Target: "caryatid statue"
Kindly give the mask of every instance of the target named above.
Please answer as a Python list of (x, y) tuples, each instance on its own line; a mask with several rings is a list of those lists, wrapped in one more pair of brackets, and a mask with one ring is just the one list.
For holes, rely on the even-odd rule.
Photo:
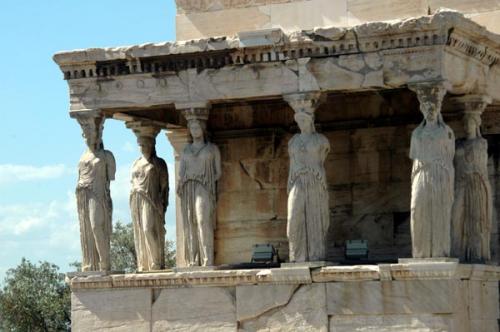
[(411, 138), (410, 157), (413, 161), (411, 177), (411, 224), (412, 250), (414, 258), (449, 257), (451, 246), (450, 228), (451, 222), (451, 210), (453, 202), (454, 188), (454, 170), (453, 161), (455, 150), (455, 137), (453, 131), (444, 123), (441, 113), (441, 106), (446, 90), (443, 85), (436, 83), (434, 84), (421, 84), (410, 88), (416, 92), (424, 119), (420, 125), (413, 131)]
[(480, 129), (481, 121), (481, 114), (490, 100), (486, 97), (476, 96), (464, 96), (456, 99), (465, 106), (463, 121), (466, 137), (456, 141), (455, 166), (455, 198), (452, 216), (452, 255), (468, 262), (484, 262), (490, 260), (491, 256), (490, 249), (490, 238), (492, 226), (492, 195), (487, 166), (488, 158), (488, 143), (481, 135)]
[(114, 180), (116, 169), (115, 160), (111, 152), (103, 148), (102, 137), (104, 118), (98, 111), (82, 111), (71, 115), (78, 120), (82, 128), (85, 141), (88, 148), (81, 157), (79, 164), (79, 174), (76, 194), (80, 228), (81, 243), (83, 256), (82, 263), (82, 271), (110, 271), (110, 238), (112, 231), (112, 202), (110, 194), (110, 181)]
[(177, 189), (181, 202), (184, 237), (185, 262), (189, 266), (212, 266), (214, 262), (214, 240), (216, 197), (216, 184), (221, 175), (221, 160), (219, 150), (217, 146), (207, 141), (206, 128), (208, 113), (208, 108), (191, 108), (184, 111), (192, 141), (184, 147), (180, 160)]
[(161, 128), (150, 125), (137, 124), (133, 122), (126, 125), (135, 132), (142, 156), (134, 162), (131, 172), (131, 181), (130, 204), (134, 235), (134, 241), (137, 257), (137, 271), (145, 271), (160, 270), (165, 267), (165, 215), (168, 204), (168, 194), (169, 190), (168, 177), (168, 170), (165, 161), (157, 156), (155, 148), (155, 139)]
[(330, 150), (330, 143), (325, 136), (316, 132), (314, 122), (314, 113), (320, 95), (316, 93), (301, 94), (285, 96), (285, 99), (295, 111), (294, 118), (300, 129), (300, 133), (293, 136), (289, 142), (288, 149), (290, 160), (288, 183), (287, 235), (289, 242), (289, 262), (322, 261), (326, 259), (326, 238), (330, 222), (329, 213), (329, 197), (324, 162)]

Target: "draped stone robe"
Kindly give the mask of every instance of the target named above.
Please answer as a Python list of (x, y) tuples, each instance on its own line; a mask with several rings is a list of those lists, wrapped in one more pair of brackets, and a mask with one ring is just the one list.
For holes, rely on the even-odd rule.
[(296, 134), (289, 142), (290, 167), (288, 185), (288, 209), (287, 234), (289, 241), (290, 262), (318, 261), (326, 260), (326, 237), (329, 225), (329, 201), (325, 170), (323, 165), (330, 148), (329, 142), (325, 136), (315, 132), (311, 134)]
[(132, 173), (130, 203), (133, 223), (134, 239), (137, 257), (137, 266), (139, 271), (159, 270), (164, 268), (165, 260), (164, 254), (165, 240), (165, 214), (168, 203), (168, 173), (167, 166), (164, 160), (153, 155), (150, 162), (144, 156), (135, 161), (132, 168)]
[(453, 200), (454, 174), (453, 160), (455, 149), (455, 140), (453, 132), (448, 126), (441, 122), (435, 127), (430, 127), (424, 122), (414, 130), (411, 140), (410, 157), (413, 161), (412, 175), (411, 210), (411, 229), (413, 258), (449, 257), (451, 244), (450, 232), (451, 216), (451, 211)]
[(110, 270), (110, 238), (112, 231), (112, 202), (110, 194), (110, 180), (114, 179), (114, 175), (116, 170), (115, 160), (111, 152), (106, 150), (98, 150), (94, 152), (87, 151), (82, 156), (79, 163), (79, 177), (76, 191), (77, 203), (80, 226), (80, 234), (82, 250), (82, 271), (89, 271)]
[(181, 199), (181, 210), (183, 219), (184, 235), (185, 260), (189, 266), (212, 266), (214, 263), (214, 238), (215, 218), (216, 196), (216, 182), (218, 179), (217, 162), (220, 161), (220, 153), (218, 147), (211, 143), (207, 142), (201, 149), (197, 150), (191, 144), (187, 144), (181, 157), (179, 172), (179, 183), (177, 191)]
[(452, 240), (453, 255), (469, 262), (482, 262), (490, 260), (490, 237), (492, 225), (492, 201), (491, 188), (488, 177), (487, 160), (487, 141), (481, 137), (472, 139), (457, 140), (455, 160), (456, 177), (455, 186), (455, 200), (453, 209)]

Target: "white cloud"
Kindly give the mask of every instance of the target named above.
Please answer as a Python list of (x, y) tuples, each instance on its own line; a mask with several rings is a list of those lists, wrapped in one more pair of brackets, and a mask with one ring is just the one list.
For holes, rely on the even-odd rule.
[(62, 164), (43, 166), (22, 165), (12, 164), (0, 164), (0, 184), (31, 181), (52, 179), (59, 178), (67, 174), (74, 174), (74, 169)]
[(0, 205), (0, 280), (3, 276), (3, 273), (9, 268), (16, 266), (23, 256), (34, 262), (41, 260), (56, 263), (63, 269), (68, 269), (68, 263), (77, 259), (80, 255), (79, 225), (76, 208), (76, 200), (73, 192), (68, 191), (65, 198), (53, 200), (46, 203), (42, 202), (36, 202), (20, 204)]
[(121, 148), (123, 151), (131, 153), (133, 152), (137, 152), (138, 154), (138, 149), (137, 145), (132, 144), (130, 141), (126, 141)]
[[(40, 231), (58, 231), (62, 228), (68, 230), (66, 226), (70, 223), (74, 224), (77, 219), (76, 204), (76, 200), (73, 193), (67, 191), (67, 197), (65, 201), (55, 200), (48, 203), (32, 203), (8, 205), (0, 205), (0, 234), (4, 235), (21, 236), (30, 233)], [(51, 233), (45, 234), (50, 237)]]

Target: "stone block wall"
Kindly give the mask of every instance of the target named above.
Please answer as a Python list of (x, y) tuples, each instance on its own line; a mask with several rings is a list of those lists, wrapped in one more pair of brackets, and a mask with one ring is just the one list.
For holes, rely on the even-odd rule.
[[(387, 276), (382, 279), (382, 266), (349, 267), (343, 268), (336, 267), (300, 272), (303, 277), (309, 276), (309, 280), (294, 280), (294, 269), (261, 270), (255, 273), (247, 270), (226, 272), (224, 276), (218, 271), (200, 273), (170, 273), (146, 275), (113, 276), (93, 279), (92, 283), (106, 282), (108, 287), (95, 289), (72, 287), (72, 331), (86, 331), (204, 331), (230, 332), (279, 331), (366, 332), (426, 331), (431, 332), (489, 332), (498, 331), (497, 320), (499, 316), (497, 270), (489, 268), (489, 275), (470, 279), (471, 271), (484, 271), (484, 267), (475, 267), (445, 263), (438, 267), (415, 268), (396, 264), (386, 269)], [(254, 276), (274, 275), (281, 280), (257, 281)], [(392, 279), (401, 271), (412, 272), (413, 277)], [(129, 279), (127, 287), (113, 285), (124, 279)], [(171, 282), (170, 286), (161, 286), (167, 279)]]
[(413, 1), (397, 0), (380, 0), (376, 1), (364, 0), (200, 0), (196, 1), (184, 0), (176, 0), (178, 13), (176, 21), (177, 29), (177, 40), (183, 40), (226, 35), (234, 35), (238, 32), (280, 27), (285, 30), (310, 29), (315, 27), (334, 26), (352, 26), (367, 22), (390, 20), (421, 16), (433, 12), (442, 7), (453, 9), (461, 12), (480, 24), (484, 25), (493, 32), (500, 32), (499, 18), (500, 14), (500, 2), (493, 0), (417, 0)]

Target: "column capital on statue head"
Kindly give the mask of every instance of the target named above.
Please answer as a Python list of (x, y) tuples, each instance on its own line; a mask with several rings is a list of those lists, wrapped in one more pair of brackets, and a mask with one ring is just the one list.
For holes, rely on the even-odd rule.
[(104, 118), (104, 113), (99, 109), (82, 109), (78, 110), (73, 110), (69, 112), (70, 117), (78, 120), (79, 121), (84, 121), (92, 119), (103, 118)]
[(309, 114), (313, 116), (316, 109), (320, 104), (324, 102), (326, 95), (318, 91), (310, 91), (308, 92), (302, 92), (283, 95), (283, 99), (288, 103), (296, 113), (304, 112)]
[(126, 121), (126, 127), (132, 130), (136, 136), (138, 140), (144, 138), (148, 138), (155, 139), (158, 134), (162, 128), (154, 123), (146, 120), (133, 120), (131, 121)]
[(211, 106), (209, 102), (205, 101), (198, 101), (194, 102), (175, 103), (176, 110), (180, 110), (187, 121), (194, 120), (198, 120), (207, 121), (209, 116), (210, 108)]
[(453, 109), (467, 113), (477, 113), (481, 114), (485, 110), (488, 105), (492, 103), (492, 99), (489, 95), (483, 94), (470, 94), (466, 95), (450, 98), (450, 103), (453, 107)]
[(86, 109), (84, 110), (70, 111), (70, 117), (76, 119), (80, 125), (82, 129), (84, 136), (93, 135), (100, 140), (102, 135), (104, 125), (105, 117), (102, 111), (98, 109)]
[(437, 101), (442, 101), (448, 90), (449, 90), (450, 84), (448, 81), (442, 80), (435, 80), (433, 81), (428, 81), (416, 83), (412, 83), (408, 84), (408, 89), (416, 93), (417, 97), (418, 97), (419, 101), (425, 100), (429, 100), (431, 97)]
[(424, 115), (431, 110), (441, 113), (442, 104), (444, 97), (448, 90), (450, 85), (448, 81), (442, 80), (436, 80), (434, 81), (430, 81), (408, 84), (408, 89), (416, 93), (419, 102), (419, 106), (420, 110)]

